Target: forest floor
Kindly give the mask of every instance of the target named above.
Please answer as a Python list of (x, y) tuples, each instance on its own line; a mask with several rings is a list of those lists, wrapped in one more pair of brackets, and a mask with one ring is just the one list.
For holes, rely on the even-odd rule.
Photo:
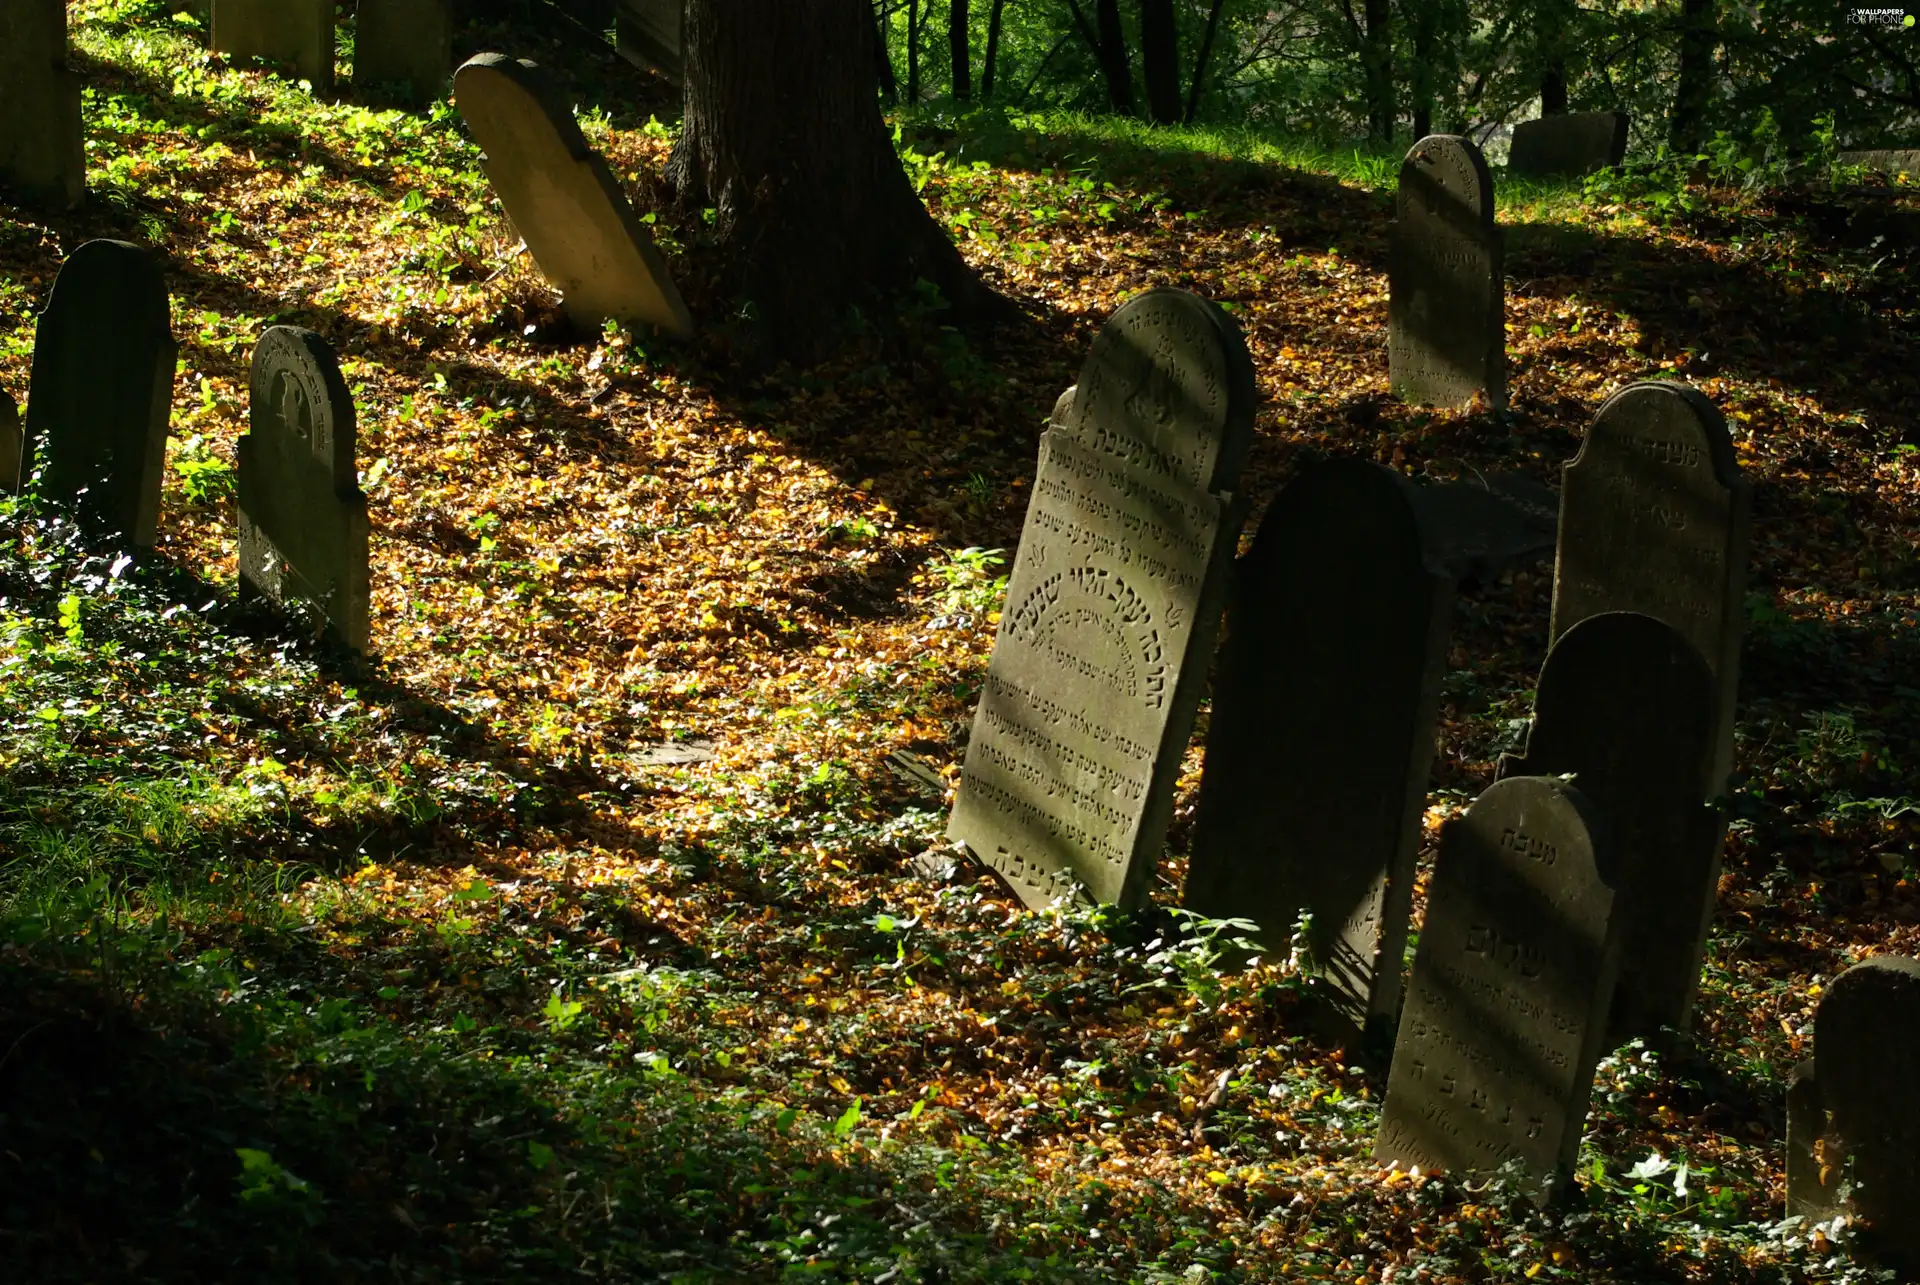
[[(904, 119), (902, 152), (931, 209), (1028, 323), (982, 339), (912, 307), (817, 369), (747, 370), (701, 277), (704, 225), (661, 204), (669, 92), (552, 21), (466, 33), (561, 69), (592, 138), (643, 207), (704, 332), (682, 347), (619, 331), (571, 338), (501, 215), (451, 106), (405, 116), (226, 67), (160, 0), (83, 0), (69, 7), (87, 91), (91, 200), (80, 214), (44, 220), (0, 204), (0, 384), (24, 401), (35, 319), (65, 253), (94, 236), (142, 241), (162, 258), (181, 346), (158, 556), (134, 563), (82, 546), (33, 499), (0, 503), (0, 1257), (33, 1281), (654, 1279), (676, 1281), (1856, 1281), (1876, 1278), (1824, 1232), (1783, 1219), (1783, 1075), (1806, 1054), (1821, 983), (1866, 954), (1920, 948), (1920, 351), (1911, 188), (1710, 188), (1656, 175), (1565, 187), (1499, 183), (1508, 241), (1509, 411), (1424, 412), (1386, 395), (1384, 260), (1394, 162), (1186, 132), (995, 112)], [(1355, 454), (1429, 478), (1514, 467), (1552, 484), (1605, 393), (1643, 376), (1689, 380), (1727, 413), (1756, 501), (1732, 825), (1691, 1053), (1619, 1049), (1601, 1065), (1572, 1208), (1539, 1213), (1510, 1187), (1388, 1175), (1369, 1158), (1382, 1078), (1308, 1034), (1288, 960), (1222, 973), (1209, 932), (1176, 920), (1202, 736), (1189, 754), (1152, 911), (1027, 913), (986, 875), (937, 888), (907, 864), (941, 836), (947, 797), (886, 761), (905, 751), (953, 783), (1047, 413), (1115, 304), (1159, 284), (1218, 299), (1243, 326), (1263, 395), (1247, 487), (1256, 513), (1305, 459)], [(354, 394), (373, 522), (373, 661), (361, 669), (236, 607), (232, 466), (253, 342), (272, 323), (310, 325), (334, 345)], [(1546, 637), (1550, 563), (1468, 589), (1458, 608), (1428, 823), (1462, 809), (1521, 740)]]

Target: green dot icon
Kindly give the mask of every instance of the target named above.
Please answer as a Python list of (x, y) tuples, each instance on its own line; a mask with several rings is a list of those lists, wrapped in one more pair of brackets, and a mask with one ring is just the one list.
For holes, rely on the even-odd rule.
[(1903, 25), (1908, 28), (1913, 28), (1916, 24), (1916, 16), (1912, 14), (1908, 14), (1904, 16)]

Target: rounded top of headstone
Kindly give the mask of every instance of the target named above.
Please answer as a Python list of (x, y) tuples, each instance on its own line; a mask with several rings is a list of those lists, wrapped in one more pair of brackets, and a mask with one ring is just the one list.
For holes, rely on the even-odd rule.
[(1138, 468), (1207, 492), (1233, 490), (1251, 447), (1255, 388), (1253, 366), (1237, 324), (1217, 305), (1189, 291), (1164, 286), (1147, 291), (1119, 307), (1092, 340), (1071, 403), (1055, 422), (1057, 429), (1094, 447), (1123, 438), (1140, 448), (1129, 455)]
[[(471, 57), (456, 70), (453, 80), (455, 104), (476, 135), (496, 135), (510, 124), (501, 118), (498, 86), (509, 85), (537, 103), (574, 156), (584, 156), (589, 150), (564, 94), (547, 70), (533, 61), (495, 52), (484, 52)], [(484, 136), (478, 138), (483, 148), (490, 146)]]
[(1316, 539), (1339, 539), (1338, 530), (1343, 523), (1371, 544), (1385, 543), (1411, 550), (1416, 557), (1425, 548), (1417, 484), (1396, 470), (1367, 460), (1337, 456), (1307, 464), (1276, 496), (1260, 522), (1249, 556), (1256, 565), (1297, 543), (1296, 523), (1309, 522)]
[(1494, 194), (1491, 172), (1480, 149), (1470, 139), (1456, 135), (1429, 135), (1416, 142), (1405, 156), (1399, 172), (1399, 200), (1403, 202), (1425, 196), (1435, 207), (1448, 203), (1462, 207), (1485, 225), (1494, 222)]
[(252, 355), (250, 378), (250, 431), (290, 435), (333, 470), (336, 486), (357, 487), (355, 406), (331, 348), (321, 334), (296, 326), (273, 326), (264, 331)]
[(1641, 676), (1661, 675), (1661, 690), (1675, 700), (1686, 700), (1686, 707), (1667, 706), (1668, 721), (1705, 726), (1712, 721), (1714, 680), (1712, 669), (1697, 647), (1672, 625), (1651, 615), (1630, 611), (1611, 611), (1584, 618), (1553, 642), (1542, 674), (1535, 704), (1550, 703), (1564, 695), (1560, 687), (1588, 682), (1593, 674), (1626, 668)]
[(1821, 999), (1815, 1018), (1815, 1060), (1820, 1063), (1822, 1053), (1836, 1053), (1835, 1041), (1856, 1045), (1861, 1039), (1876, 1042), (1889, 1026), (1905, 1029), (1920, 1019), (1920, 961), (1904, 955), (1888, 954), (1873, 957), (1852, 966), (1830, 983)]
[(70, 306), (87, 309), (109, 306), (120, 320), (163, 333), (170, 333), (170, 300), (159, 266), (147, 249), (133, 243), (110, 239), (96, 239), (82, 244), (68, 256), (57, 275), (47, 307), (49, 315)]
[(1638, 381), (1614, 392), (1601, 405), (1572, 464), (1577, 467), (1588, 455), (1590, 449), (1630, 450), (1634, 442), (1653, 442), (1695, 448), (1710, 464), (1715, 477), (1726, 487), (1745, 486), (1723, 415), (1705, 395), (1689, 385), (1672, 381)]
[(1462, 815), (1446, 822), (1449, 827), (1464, 827), (1483, 841), (1496, 846), (1512, 846), (1507, 835), (1521, 832), (1553, 846), (1553, 862), (1567, 888), (1578, 888), (1582, 870), (1592, 870), (1599, 881), (1617, 890), (1619, 886), (1612, 847), (1612, 822), (1605, 810), (1572, 784), (1553, 776), (1514, 776), (1499, 780), (1482, 792)]

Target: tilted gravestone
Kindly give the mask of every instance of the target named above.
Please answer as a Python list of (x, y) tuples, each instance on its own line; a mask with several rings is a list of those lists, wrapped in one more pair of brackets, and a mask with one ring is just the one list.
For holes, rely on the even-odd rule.
[(1194, 720), (1244, 508), (1233, 492), (1251, 442), (1254, 383), (1251, 362), (1235, 325), (1217, 306), (1183, 290), (1154, 289), (1122, 305), (1095, 337), (1069, 405), (1042, 438), (1039, 466), (993, 654), (979, 703), (948, 834), (998, 871), (1030, 907), (1043, 907), (1081, 884), (1098, 900), (1132, 907), (1144, 900), (1170, 817), (1173, 789)]
[(487, 52), (466, 62), (455, 75), (455, 99), (485, 154), (481, 162), (489, 180), (540, 269), (561, 292), (568, 317), (583, 330), (597, 330), (609, 318), (653, 326), (672, 336), (692, 335), (691, 318), (654, 245), (602, 159), (588, 145), (568, 107), (544, 72), (533, 63)]
[(1239, 566), (1216, 681), (1184, 904), (1207, 917), (1252, 919), (1266, 950), (1284, 952), (1301, 912), (1311, 915), (1308, 938), (1323, 997), (1354, 1030), (1380, 1037), (1397, 1011), (1418, 840), (1421, 832), (1453, 584), (1432, 561), (1419, 519), (1420, 489), (1400, 474), (1372, 463), (1342, 458), (1309, 467), (1276, 497)]
[(1502, 247), (1495, 219), (1492, 178), (1480, 150), (1466, 138), (1434, 134), (1413, 145), (1401, 166), (1389, 255), (1389, 379), (1395, 395), (1412, 404), (1458, 407), (1482, 393), (1493, 408), (1505, 405), (1504, 293)]
[(1920, 176), (1920, 149), (1875, 149), (1840, 153), (1838, 159), (1842, 164), (1860, 166), (1889, 173), (1904, 174), (1911, 176)]
[(83, 200), (85, 175), (80, 78), (67, 67), (66, 5), (63, 0), (11, 0), (0, 8), (0, 184), (40, 206), (64, 212)]
[(296, 76), (309, 82), (317, 94), (331, 91), (334, 81), (335, 27), (334, 0), (212, 0), (211, 48), (237, 59), (255, 59), (294, 69)]
[(24, 439), (16, 404), (9, 394), (0, 388), (0, 490), (10, 493), (17, 492), (21, 488)]
[(1374, 1156), (1384, 1164), (1463, 1174), (1488, 1173), (1516, 1160), (1551, 1193), (1564, 1182), (1577, 1153), (1619, 956), (1612, 853), (1602, 812), (1576, 789), (1552, 777), (1513, 777), (1497, 782), (1444, 828), (1394, 1053)]
[(357, 12), (354, 73), (355, 87), (392, 95), (396, 101), (417, 106), (437, 98), (445, 91), (451, 72), (453, 18), (450, 0), (360, 0)]
[(1664, 1028), (1683, 1032), (1690, 1016), (1715, 896), (1721, 823), (1712, 806), (1716, 686), (1712, 671), (1696, 648), (1671, 625), (1642, 613), (1614, 612), (1586, 618), (1556, 640), (1540, 675), (1526, 754), (1501, 760), (1500, 775), (1571, 775), (1579, 790), (1611, 816), (1620, 869), (1619, 912), (1623, 921), (1623, 955), (1607, 1032), (1609, 1048), (1637, 1035), (1657, 1043)]
[(638, 65), (656, 70), (673, 83), (680, 84), (684, 73), (683, 38), (683, 0), (617, 0), (615, 14), (616, 49), (624, 57)]
[(1507, 171), (1512, 175), (1538, 178), (1577, 177), (1620, 165), (1625, 156), (1630, 120), (1624, 112), (1587, 112), (1551, 115), (1517, 125), (1513, 131)]
[(1716, 679), (1715, 752), (1711, 794), (1719, 795), (1730, 772), (1750, 510), (1750, 487), (1739, 471), (1722, 415), (1702, 394), (1682, 384), (1648, 381), (1622, 388), (1602, 404), (1576, 457), (1564, 467), (1550, 634), (1554, 641), (1583, 619), (1610, 611), (1637, 611), (1662, 620), (1679, 630), (1712, 667)]
[(170, 330), (170, 299), (159, 269), (144, 249), (126, 242), (96, 239), (77, 248), (62, 266), (36, 332), (21, 472), (33, 469), (37, 451), (45, 454), (43, 492), (55, 501), (76, 503), (82, 521), (97, 531), (122, 536), (138, 548), (151, 548), (155, 541), (177, 348)]
[(1920, 1071), (1920, 960), (1885, 954), (1857, 964), (1833, 981), (1821, 999), (1814, 1023), (1815, 1046), (1812, 1077), (1797, 1076), (1798, 1110), (1789, 1112), (1789, 1213), (1822, 1218), (1847, 1208), (1863, 1221), (1874, 1249), (1911, 1267), (1920, 1261), (1920, 1102), (1914, 1092)]
[(322, 336), (299, 327), (275, 326), (264, 332), (254, 352), (250, 384), (250, 431), (238, 443), (239, 562), (242, 587), (267, 598), (291, 614), (320, 623), (347, 647), (364, 652), (368, 644), (369, 588), (369, 526), (366, 501), (357, 483), (355, 408), (332, 352)]

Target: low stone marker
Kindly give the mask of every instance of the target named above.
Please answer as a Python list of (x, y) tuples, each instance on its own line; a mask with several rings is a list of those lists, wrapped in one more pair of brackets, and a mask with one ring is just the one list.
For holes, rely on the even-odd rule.
[(1600, 809), (1572, 787), (1552, 777), (1513, 777), (1497, 782), (1444, 828), (1391, 1068), (1374, 1156), (1394, 1167), (1482, 1175), (1517, 1160), (1550, 1198), (1565, 1182), (1578, 1150), (1619, 955), (1611, 850)]
[(45, 451), (44, 494), (57, 501), (76, 504), (81, 522), (100, 533), (121, 536), (138, 548), (151, 548), (155, 541), (177, 348), (170, 330), (170, 299), (160, 271), (146, 251), (131, 243), (98, 239), (79, 246), (63, 264), (36, 330), (21, 473), (33, 468), (37, 452)]
[(1716, 681), (1703, 656), (1672, 626), (1645, 614), (1616, 611), (1586, 618), (1556, 640), (1540, 675), (1526, 754), (1501, 760), (1500, 775), (1572, 775), (1580, 791), (1610, 815), (1620, 867), (1619, 902), (1624, 946), (1607, 1032), (1609, 1048), (1637, 1035), (1660, 1045), (1663, 1028), (1684, 1032), (1691, 1012), (1714, 901), (1719, 864), (1720, 817), (1706, 802), (1713, 794)]
[(1183, 290), (1156, 288), (1123, 304), (1095, 337), (1070, 403), (1042, 437), (1039, 466), (990, 666), (976, 713), (948, 835), (999, 872), (1030, 907), (1044, 907), (1081, 884), (1098, 901), (1134, 906), (1144, 900), (1170, 818), (1174, 786), (1196, 713), (1245, 505), (1233, 492), (1253, 436), (1254, 371), (1236, 326), (1217, 306)]
[(1308, 467), (1273, 501), (1240, 565), (1218, 668), (1185, 897), (1185, 906), (1209, 917), (1252, 919), (1265, 950), (1284, 953), (1299, 915), (1310, 912), (1309, 940), (1323, 997), (1350, 1028), (1377, 1040), (1389, 1035), (1396, 1011), (1447, 640), (1453, 581), (1431, 562), (1419, 519), (1419, 487), (1391, 468), (1340, 458)]
[(370, 588), (368, 514), (356, 471), (356, 411), (331, 349), (320, 335), (300, 327), (276, 326), (264, 331), (252, 357), (249, 430), (237, 446), (240, 578), (244, 590), (265, 597), (290, 614), (321, 625), (345, 646), (362, 653), (367, 649)]
[(1510, 175), (1535, 178), (1578, 177), (1622, 164), (1628, 140), (1629, 116), (1623, 112), (1561, 113), (1518, 124), (1514, 129), (1507, 168)]
[(356, 88), (390, 96), (398, 102), (415, 107), (440, 97), (447, 87), (452, 67), (452, 18), (449, 0), (360, 0), (357, 12), (354, 76)]
[(1843, 164), (1864, 167), (1885, 172), (1920, 177), (1920, 149), (1873, 149), (1839, 153), (1838, 160)]
[(1504, 289), (1501, 239), (1495, 223), (1492, 178), (1480, 150), (1463, 136), (1433, 135), (1416, 142), (1401, 166), (1389, 257), (1389, 378), (1395, 395), (1412, 404), (1454, 407), (1465, 405), (1482, 393), (1493, 408), (1505, 406)]
[(669, 335), (685, 338), (694, 332), (691, 318), (654, 245), (602, 159), (588, 145), (564, 99), (536, 63), (485, 52), (466, 62), (455, 75), (455, 99), (484, 154), (481, 165), (542, 273), (562, 292), (564, 309), (577, 327), (596, 332), (608, 318), (655, 327)]
[(334, 82), (335, 24), (334, 0), (212, 0), (211, 48), (235, 59), (255, 59), (294, 69), (297, 78), (308, 81), (316, 94), (330, 92)]
[(1920, 1263), (1920, 1106), (1913, 1089), (1920, 1079), (1920, 960), (1885, 954), (1853, 966), (1833, 981), (1821, 999), (1814, 1025), (1815, 1048), (1811, 1076), (1801, 1067), (1790, 1092), (1788, 1163), (1788, 1213), (1822, 1220), (1844, 1210), (1864, 1221), (1870, 1248), (1909, 1269)]
[(684, 73), (683, 40), (683, 0), (617, 0), (615, 12), (616, 49), (619, 54), (637, 65), (655, 70), (676, 85), (681, 83)]
[(70, 210), (83, 200), (85, 170), (79, 77), (67, 67), (66, 3), (62, 0), (10, 0), (0, 7), (0, 184), (36, 205), (56, 211)]
[(0, 492), (17, 493), (21, 488), (24, 438), (16, 403), (4, 389), (0, 389)]

